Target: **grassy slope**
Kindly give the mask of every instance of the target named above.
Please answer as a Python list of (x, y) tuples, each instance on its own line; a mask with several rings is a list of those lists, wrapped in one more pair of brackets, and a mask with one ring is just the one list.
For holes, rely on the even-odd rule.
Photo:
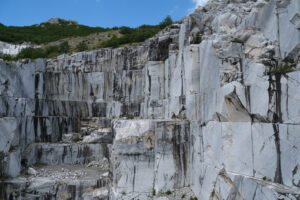
[(18, 55), (14, 57), (7, 55), (0, 55), (0, 57), (8, 61), (26, 58), (36, 59), (37, 58), (52, 58), (63, 53), (71, 53), (77, 51), (82, 51), (100, 48), (110, 47), (115, 48), (121, 46), (142, 42), (158, 33), (161, 30), (172, 23), (172, 19), (168, 17), (158, 25), (152, 26), (146, 24), (136, 28), (122, 27), (110, 29), (106, 29), (98, 27), (89, 27), (68, 22), (69, 21), (61, 21), (57, 24), (44, 23), (40, 25), (27, 26), (23, 27), (8, 27), (0, 24), (0, 41), (3, 41), (16, 44), (26, 42), (42, 45), (41, 47), (36, 49), (30, 48), (22, 50)]
[(99, 27), (90, 27), (82, 25), (78, 25), (73, 23), (62, 21), (58, 24), (44, 23), (40, 25), (36, 25), (20, 27), (12, 26), (5, 26), (2, 24), (0, 24), (0, 41), (2, 41), (15, 44), (19, 44), (25, 42), (29, 42), (35, 44), (40, 44), (47, 43), (59, 40), (64, 38), (71, 37), (86, 36), (94, 33), (105, 32), (111, 29), (106, 29)]

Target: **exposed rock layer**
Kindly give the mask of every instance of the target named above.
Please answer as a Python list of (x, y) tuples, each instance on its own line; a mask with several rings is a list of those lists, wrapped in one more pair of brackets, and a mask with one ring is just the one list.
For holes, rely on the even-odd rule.
[[(10, 179), (20, 175), (21, 171), (37, 163), (62, 165), (69, 164), (96, 166), (103, 171), (107, 171), (106, 159), (110, 162), (110, 184), (92, 184), (87, 188), (79, 188), (83, 183), (80, 178), (74, 183), (69, 181), (64, 185), (73, 185), (74, 195), (66, 197), (56, 191), (34, 189), (22, 185), (34, 185), (37, 180), (31, 176), (25, 180), (21, 177), (3, 182), (2, 193), (5, 198), (19, 199), (31, 195), (40, 195), (42, 199), (99, 199), (103, 198), (118, 199), (188, 199), (192, 196), (202, 200), (217, 199), (279, 199), (292, 200), (300, 198), (299, 158), (300, 104), (298, 94), (300, 79), (299, 65), (300, 33), (299, 27), (300, 5), (299, 0), (241, 1), (214, 0), (208, 3), (205, 7), (197, 9), (194, 13), (168, 28), (157, 36), (138, 46), (93, 51), (61, 56), (53, 60), (37, 60), (33, 62), (0, 63), (0, 127), (1, 175)], [(56, 184), (56, 175), (43, 182)]]
[(12, 55), (16, 55), (23, 49), (31, 47), (34, 48), (39, 46), (35, 46), (30, 44), (23, 43), (25, 44), (12, 44), (0, 41), (0, 53), (5, 54)]

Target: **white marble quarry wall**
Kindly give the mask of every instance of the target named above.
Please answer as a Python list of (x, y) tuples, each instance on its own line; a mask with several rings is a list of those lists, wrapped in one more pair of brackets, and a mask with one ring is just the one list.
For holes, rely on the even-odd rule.
[[(55, 59), (17, 62), (18, 63), (0, 63), (0, 134), (4, 139), (0, 141), (1, 165), (9, 169), (1, 174), (13, 177), (17, 176), (22, 168), (20, 155), (25, 152), (32, 143), (39, 143), (41, 158), (56, 163), (62, 163), (63, 158), (55, 155), (61, 155), (65, 146), (57, 145), (57, 151), (47, 154), (47, 149), (51, 148), (47, 142), (60, 142), (64, 134), (80, 131), (80, 121), (95, 117), (112, 121), (114, 139), (111, 152), (98, 146), (91, 147), (91, 151), (98, 152), (101, 159), (103, 152), (109, 154), (112, 173), (111, 199), (173, 199), (162, 195), (169, 191), (173, 192), (185, 188), (190, 188), (197, 199), (256, 199), (277, 199), (296, 200), (300, 198), (299, 180), (298, 137), (300, 121), (299, 86), (300, 81), (299, 60), (299, 0), (246, 1), (236, 0), (212, 0), (204, 7), (197, 8), (195, 12), (174, 24), (147, 41), (134, 47), (125, 47), (114, 49), (103, 49), (60, 56)], [(85, 162), (81, 156), (76, 159), (68, 149), (66, 153), (68, 163)], [(74, 147), (74, 155), (78, 154), (80, 147)], [(34, 152), (31, 160), (38, 160)]]
[(261, 17), (259, 17), (258, 23), (258, 27), (261, 28), (266, 37), (267, 37), (271, 40), (278, 42), (280, 47), (280, 54), (283, 59), (289, 56), (293, 57), (295, 56), (299, 56), (299, 44), (300, 38), (299, 27), (300, 17), (299, 19), (300, 13), (300, 2), (296, 0), (286, 1), (280, 1), (272, 0), (262, 11)]
[[(249, 199), (251, 194), (254, 199), (263, 199), (267, 198), (274, 199), (281, 195), (285, 199), (295, 199), (299, 198), (298, 182), (298, 169), (297, 156), (293, 155), (298, 146), (292, 141), (296, 141), (299, 125), (272, 124), (270, 123), (255, 123), (209, 122), (206, 127), (202, 127), (194, 121), (192, 137), (197, 138), (198, 145), (193, 146), (191, 152), (194, 152), (194, 163), (191, 170), (192, 177), (194, 177), (192, 185), (194, 191), (200, 199), (219, 198), (227, 198), (234, 193), (244, 199)], [(264, 188), (263, 190), (274, 190), (269, 194), (261, 194), (255, 197), (254, 193), (262, 190), (257, 188)], [(254, 186), (249, 187), (249, 194), (243, 193), (243, 184), (249, 184)], [(198, 136), (199, 130), (201, 135)], [(285, 192), (282, 191), (289, 190)]]
[[(31, 177), (30, 179), (22, 178), (16, 178), (14, 182), (7, 184), (5, 189), (4, 196), (5, 199), (33, 199), (37, 198), (42, 200), (51, 199), (49, 200), (62, 199), (93, 199), (97, 198), (103, 200), (108, 200), (107, 193), (101, 187), (99, 190), (99, 184), (102, 180), (100, 175), (95, 174), (96, 178), (95, 176), (93, 180), (80, 179), (82, 180), (70, 180), (70, 177), (63, 180), (58, 180), (52, 179), (48, 177)], [(10, 194), (9, 191), (15, 191), (16, 195), (21, 195), (16, 198), (15, 196)]]
[(131, 121), (117, 120), (113, 122), (115, 134), (115, 139), (113, 144), (111, 161), (113, 172), (113, 178), (112, 199), (135, 199), (139, 198), (148, 199), (153, 199), (152, 195), (153, 191), (160, 193), (189, 186), (189, 152), (190, 148), (189, 143), (189, 131), (190, 129), (188, 121), (168, 121), (146, 120), (133, 120)]
[[(242, 15), (236, 16), (225, 14), (217, 20), (232, 19), (232, 24), (224, 25), (217, 30), (215, 35), (202, 40), (201, 44), (186, 45), (186, 28), (190, 26), (189, 20), (185, 20), (179, 35), (179, 51), (170, 50), (168, 59), (164, 62), (151, 62), (146, 65), (145, 80), (146, 78), (145, 91), (147, 101), (154, 102), (148, 106), (144, 106), (144, 110), (152, 115), (147, 118), (180, 119), (189, 119), (188, 144), (190, 151), (185, 151), (188, 161), (188, 182), (199, 199), (299, 199), (297, 156), (291, 155), (298, 148), (293, 141), (297, 141), (298, 117), (298, 104), (296, 88), (298, 88), (298, 70), (290, 73), (275, 74), (271, 73), (273, 65), (271, 57), (279, 59), (299, 59), (293, 52), (298, 44), (297, 40), (299, 31), (292, 28), (289, 23), (284, 23), (285, 28), (280, 30), (295, 31), (296, 35), (292, 45), (287, 42), (281, 43), (275, 33), (278, 20), (282, 20), (281, 16), (298, 11), (298, 2), (294, 1), (285, 2), (273, 1), (267, 2), (261, 1), (255, 3), (251, 10), (244, 8), (246, 17)], [(147, 177), (147, 182), (154, 179), (154, 191), (160, 191), (166, 188), (173, 190), (177, 187), (168, 179), (175, 170), (174, 163), (168, 161), (169, 155), (161, 156), (166, 160), (153, 175)], [(156, 155), (163, 149), (170, 152), (175, 150), (164, 143), (154, 147)], [(148, 195), (145, 199), (151, 199), (151, 184), (133, 194), (143, 194), (148, 190)], [(287, 5), (279, 16), (273, 19), (274, 10), (283, 5)], [(250, 26), (261, 23), (260, 19), (265, 21), (261, 33)], [(122, 173), (115, 169), (120, 174), (128, 174), (133, 178), (132, 171), (123, 168)], [(155, 137), (169, 130), (155, 129)], [(115, 182), (114, 192), (118, 193), (119, 184)], [(125, 163), (134, 157), (134, 155), (127, 155)], [(134, 160), (136, 166), (145, 162), (145, 161)], [(138, 147), (124, 148), (129, 152)], [(152, 161), (148, 161), (148, 167), (152, 168)], [(232, 2), (230, 9), (237, 9)], [(246, 3), (238, 6), (242, 7), (251, 4)], [(129, 198), (123, 191), (124, 199)], [(159, 153), (154, 159), (160, 158)], [(123, 180), (121, 185), (128, 183)], [(140, 198), (134, 195), (130, 198)], [(139, 152), (144, 156), (146, 152)], [(180, 179), (175, 183), (182, 183)], [(114, 160), (117, 164), (120, 160)], [(172, 139), (176, 138), (173, 134)], [(290, 39), (294, 37), (285, 37)]]
[(12, 55), (16, 55), (23, 49), (31, 47), (31, 48), (38, 47), (30, 44), (23, 43), (25, 44), (12, 44), (5, 42), (0, 41), (0, 53), (5, 54)]
[(266, 198), (275, 199), (281, 197), (285, 199), (295, 199), (299, 198), (298, 184), (299, 186), (297, 151), (297, 142), (298, 125), (290, 125), (266, 123), (236, 122), (210, 122), (205, 126), (201, 126), (199, 122), (167, 121), (136, 120), (132, 121), (114, 121), (114, 127), (116, 138), (114, 142), (111, 162), (113, 167), (114, 181), (112, 192), (112, 199), (136, 199), (141, 198), (152, 199), (151, 193), (154, 191), (158, 194), (184, 187), (191, 186), (197, 197), (201, 199), (208, 199), (233, 198), (237, 196), (243, 199), (262, 199)]
[(22, 157), (22, 161), (25, 166), (30, 166), (36, 163), (45, 163), (53, 165), (66, 164), (87, 164), (93, 161), (100, 161), (105, 157), (105, 153), (108, 151), (106, 145), (92, 144), (77, 144), (73, 145), (69, 144), (61, 144), (53, 143), (55, 144), (39, 143), (35, 143), (37, 144), (32, 144), (27, 147), (24, 151), (24, 155)]

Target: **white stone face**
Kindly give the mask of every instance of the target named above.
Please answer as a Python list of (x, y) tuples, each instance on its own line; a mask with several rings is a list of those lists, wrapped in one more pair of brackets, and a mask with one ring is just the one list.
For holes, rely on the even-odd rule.
[(23, 44), (17, 45), (4, 42), (0, 41), (0, 52), (4, 54), (12, 55), (16, 55), (23, 49), (31, 47), (35, 47), (33, 45), (27, 44)]
[(17, 130), (17, 120), (13, 118), (0, 118), (0, 128), (1, 126), (0, 136), (1, 140), (0, 141), (0, 152), (3, 153), (8, 153), (11, 147), (19, 145), (18, 144), (18, 138), (19, 136)]
[(28, 165), (32, 165), (36, 163), (45, 163), (50, 165), (71, 164), (87, 164), (93, 160), (98, 161), (102, 160), (104, 157), (106, 149), (103, 145), (95, 144), (56, 144), (36, 143), (38, 144), (33, 144), (28, 147), (25, 151), (27, 155), (23, 155), (23, 159), (26, 160)]
[(252, 155), (251, 148), (252, 150), (251, 137), (251, 123), (222, 123), (222, 159), (225, 167), (228, 171), (233, 172), (237, 172), (241, 174), (248, 175), (252, 175), (253, 171)]
[[(299, 143), (300, 106), (299, 85), (300, 81), (299, 64), (299, 0), (280, 1), (212, 0), (204, 7), (199, 7), (195, 12), (160, 32), (155, 37), (133, 47), (110, 48), (59, 56), (55, 59), (16, 62), (0, 64), (0, 167), (6, 170), (0, 176), (17, 177), (24, 168), (40, 162), (58, 165), (78, 164), (88, 166), (84, 171), (99, 165), (103, 166), (102, 161), (108, 159), (105, 169), (110, 165), (110, 172), (105, 171), (110, 184), (95, 183), (95, 178), (88, 177), (87, 187), (81, 188), (78, 182), (68, 189), (73, 182), (62, 185), (56, 190), (57, 183), (51, 179), (37, 176), (28, 180), (29, 192), (18, 198), (30, 199), (37, 190), (43, 191), (37, 194), (44, 198), (43, 193), (49, 193), (53, 198), (79, 199), (107, 198), (108, 194), (114, 200), (181, 199), (183, 191), (187, 191), (185, 199), (193, 197), (203, 200), (219, 199), (288, 200), (299, 199), (300, 176)], [(21, 178), (12, 180), (13, 188), (5, 189), (13, 194), (21, 189), (27, 191), (26, 181)], [(286, 73), (288, 69), (277, 66), (298, 66), (293, 72)], [(68, 196), (71, 192), (77, 195)]]
[(154, 180), (155, 180), (154, 186), (155, 184), (155, 190), (161, 192), (165, 192), (174, 188), (175, 184), (175, 182), (173, 181), (176, 170), (173, 156), (170, 154), (157, 153), (155, 157), (155, 174), (156, 176)]
[[(115, 186), (113, 190), (115, 198), (130, 198), (137, 194), (147, 194), (151, 195), (154, 189), (158, 193), (163, 193), (188, 186), (189, 182), (189, 170), (188, 165), (190, 157), (189, 152), (190, 148), (189, 143), (189, 123), (182, 121), (168, 121), (136, 120), (134, 121), (115, 121), (114, 124), (116, 135), (122, 135), (122, 138), (114, 141), (112, 156), (112, 165), (113, 169)], [(122, 131), (132, 132), (130, 128), (138, 126), (139, 134), (122, 134)], [(140, 125), (148, 122), (148, 126), (140, 126)]]
[(277, 157), (275, 141), (274, 133), (274, 129), (272, 124), (268, 124), (256, 123), (252, 126), (253, 160), (254, 170), (255, 176), (259, 178), (266, 177), (268, 178), (266, 179), (273, 179), (275, 175), (277, 166)]
[(280, 35), (279, 39), (281, 51), (281, 56), (284, 58), (290, 54), (296, 54), (300, 47), (300, 31), (298, 26), (299, 20), (297, 17), (300, 13), (300, 2), (296, 0), (293, 0), (287, 4), (282, 3), (282, 7), (281, 5), (279, 9), (280, 14), (279, 19), (279, 25)]
[(208, 164), (214, 167), (221, 168), (223, 159), (222, 158), (222, 124), (217, 122), (209, 122), (206, 126), (202, 128), (203, 152), (203, 160)]
[[(283, 58), (287, 57), (290, 53), (296, 55), (299, 48), (300, 32), (297, 27), (298, 21), (299, 21), (297, 17), (299, 14), (300, 9), (300, 5), (299, 1), (295, 0), (288, 1), (288, 3), (282, 2), (276, 2), (276, 0), (272, 0), (269, 4), (266, 5), (262, 12), (260, 17), (258, 26), (262, 29), (266, 37), (273, 41), (277, 41), (279, 43), (281, 56)], [(278, 13), (278, 18), (276, 17)]]
[[(134, 160), (128, 157), (124, 157), (124, 160), (122, 160), (121, 159), (120, 166), (114, 170), (117, 170), (116, 174), (118, 179), (116, 183), (114, 184), (118, 185), (118, 187), (113, 189), (115, 190), (114, 191), (120, 195), (118, 195), (119, 199), (122, 195), (125, 196), (132, 196), (136, 195), (133, 193), (149, 193), (149, 195), (152, 191), (153, 185), (154, 176), (153, 178), (153, 161), (149, 160), (145, 157), (142, 156), (138, 159), (134, 159)], [(150, 166), (149, 162), (151, 162)]]
[(289, 73), (287, 77), (282, 77), (281, 81), (282, 93), (281, 104), (283, 119), (286, 123), (299, 124), (300, 120), (300, 116), (299, 103), (300, 97), (299, 92), (297, 92), (299, 89), (299, 84), (298, 80), (300, 80), (300, 74), (298, 71), (296, 72)]
[(116, 121), (114, 124), (114, 129), (116, 133), (115, 140), (117, 141), (121, 141), (127, 138), (134, 137), (141, 137), (146, 134), (151, 130), (152, 121), (148, 120), (143, 120), (141, 121), (124, 121), (120, 122)]
[(6, 158), (7, 160), (7, 164), (4, 170), (9, 177), (15, 177), (19, 175), (21, 171), (21, 154), (19, 149), (13, 151), (12, 150)]
[(4, 96), (24, 98), (34, 98), (35, 90), (35, 63), (32, 63), (21, 65), (17, 63), (8, 64), (6, 63), (0, 63), (0, 94)]
[(200, 57), (199, 50), (199, 45), (192, 45), (194, 46), (189, 46), (184, 49), (184, 66), (185, 74), (184, 72), (185, 77), (186, 89), (186, 94), (187, 96), (199, 93), (200, 91), (200, 69), (199, 64), (200, 60), (199, 55)]
[(299, 165), (299, 158), (298, 153), (299, 143), (297, 142), (299, 139), (299, 134), (298, 134), (300, 129), (299, 125), (281, 125), (279, 126), (280, 136), (280, 141), (281, 161), (281, 165), (283, 181), (284, 184), (291, 187), (299, 187), (300, 180), (299, 169), (298, 171)]
[(278, 26), (276, 14), (276, 2), (277, 1), (273, 0), (268, 4), (261, 10), (260, 11), (259, 15), (260, 17), (258, 21), (257, 22), (257, 26), (260, 28), (262, 28), (264, 35), (270, 39), (270, 40), (275, 41), (278, 39)]
[(114, 199), (128, 199), (132, 198), (137, 194), (151, 194), (154, 183), (154, 157), (153, 150), (155, 137), (151, 132), (153, 129), (153, 124), (151, 120), (142, 120), (140, 121), (115, 121), (113, 125), (116, 137), (113, 148), (112, 157), (112, 166), (114, 173), (113, 182), (114, 180), (114, 186), (112, 189)]

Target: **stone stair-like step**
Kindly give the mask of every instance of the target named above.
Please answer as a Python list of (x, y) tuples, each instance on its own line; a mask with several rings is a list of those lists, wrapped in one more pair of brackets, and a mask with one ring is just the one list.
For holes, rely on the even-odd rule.
[(96, 129), (88, 133), (88, 135), (82, 137), (82, 142), (85, 143), (101, 143), (112, 144), (113, 142), (113, 136), (112, 129), (110, 128), (98, 128), (100, 129)]
[(64, 134), (62, 138), (62, 142), (65, 143), (89, 143), (87, 144), (94, 143), (99, 143), (112, 144), (113, 142), (113, 136), (112, 129), (110, 128), (97, 128), (83, 131), (81, 132), (83, 133), (74, 133)]
[(3, 198), (15, 200), (20, 199), (24, 200), (28, 199), (50, 200), (59, 199), (80, 200), (78, 199), (89, 200), (108, 200), (109, 185), (110, 181), (108, 172), (98, 167), (89, 167), (82, 165), (55, 165), (51, 166), (40, 166), (33, 169), (34, 173), (31, 170), (31, 175), (23, 175), (17, 178), (7, 180), (3, 183), (4, 191)]
[[(101, 143), (112, 144), (113, 140), (113, 136), (111, 124), (111, 120), (106, 119), (102, 118), (91, 118), (89, 119), (82, 119), (81, 122), (81, 128), (80, 133), (76, 133), (68, 134), (63, 137), (63, 140), (69, 142), (74, 142), (74, 139), (76, 142), (80, 141), (84, 143)], [(80, 139), (76, 141), (77, 137), (78, 138), (78, 134)]]
[(72, 143), (68, 144), (60, 143), (34, 143), (29, 146), (24, 152), (22, 156), (22, 166), (31, 166), (37, 163), (41, 163), (49, 165), (53, 164), (57, 165), (62, 164), (87, 164), (93, 161), (100, 161), (105, 158), (108, 154), (108, 149), (107, 145), (103, 144), (88, 144)]
[(88, 119), (81, 119), (81, 130), (83, 134), (85, 133), (96, 129), (111, 128), (111, 120), (103, 118), (90, 118)]

